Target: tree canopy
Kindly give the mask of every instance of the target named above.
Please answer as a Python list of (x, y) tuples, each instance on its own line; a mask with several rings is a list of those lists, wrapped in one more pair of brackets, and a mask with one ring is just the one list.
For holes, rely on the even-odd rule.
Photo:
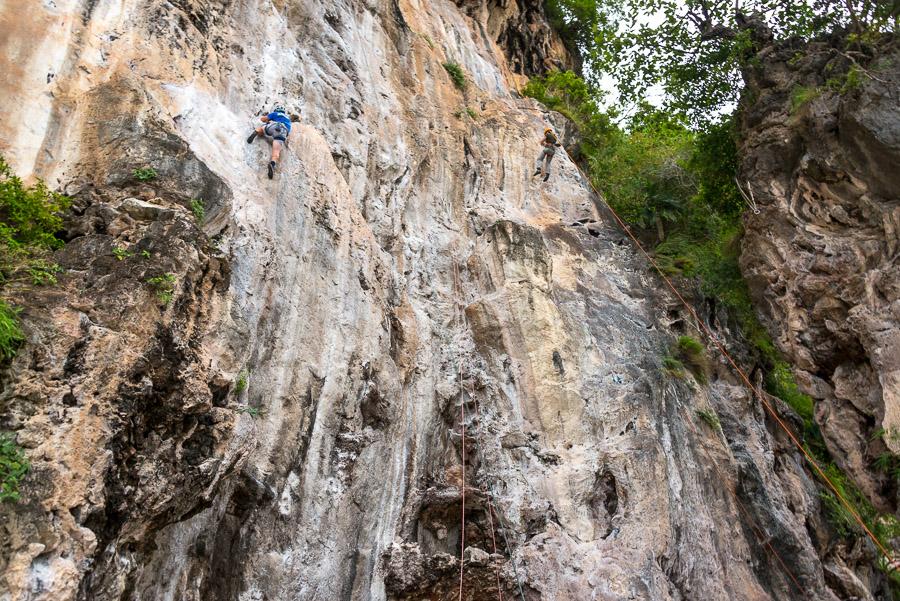
[(579, 48), (585, 58), (587, 80), (596, 84), (602, 74), (609, 74), (617, 82), (622, 103), (633, 104), (647, 97), (648, 89), (657, 85), (664, 90), (668, 109), (688, 114), (693, 120), (705, 120), (736, 99), (741, 88), (740, 67), (761, 44), (770, 40), (799, 37), (807, 39), (845, 28), (856, 38), (897, 30), (900, 17), (900, 0), (548, 0), (548, 10), (554, 23), (568, 40)]

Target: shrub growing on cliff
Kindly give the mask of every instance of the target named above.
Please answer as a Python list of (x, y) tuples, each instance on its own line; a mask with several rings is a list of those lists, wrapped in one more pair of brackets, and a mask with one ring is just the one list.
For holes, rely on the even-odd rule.
[(678, 338), (675, 348), (672, 349), (673, 353), (687, 368), (701, 384), (707, 383), (708, 365), (704, 347), (699, 342), (688, 336), (682, 336)]
[(696, 410), (696, 415), (713, 430), (717, 431), (721, 429), (721, 422), (716, 413), (710, 409), (706, 409), (704, 410)]
[(31, 278), (34, 285), (49, 285), (58, 283), (56, 276), (56, 274), (61, 273), (63, 271), (58, 264), (49, 265), (42, 264), (36, 265), (28, 269), (28, 276)]
[(31, 469), (29, 460), (25, 458), (24, 450), (16, 444), (15, 439), (12, 435), (0, 434), (0, 500), (7, 501), (17, 501), (20, 497), (18, 490), (20, 482)]
[(455, 86), (461, 90), (465, 90), (467, 86), (466, 79), (462, 69), (460, 65), (454, 62), (441, 62), (442, 65), (448, 73)]
[(806, 87), (797, 85), (792, 89), (791, 98), (791, 108), (793, 113), (797, 113), (802, 108), (810, 102), (818, 98), (821, 94), (820, 89), (813, 87)]
[(0, 362), (5, 362), (11, 359), (16, 353), (19, 347), (24, 340), (24, 336), (19, 327), (18, 313), (20, 309), (10, 307), (5, 300), (0, 299)]
[(157, 172), (151, 167), (144, 168), (135, 169), (133, 176), (140, 181), (148, 181), (157, 178), (158, 176)]
[(435, 45), (431, 39), (427, 34), (420, 34), (416, 34), (427, 42), (431, 49), (435, 49)]
[(65, 243), (54, 235), (62, 228), (61, 213), (68, 209), (72, 201), (67, 197), (49, 190), (43, 180), (39, 179), (31, 186), (26, 187), (0, 156), (0, 245), (11, 247), (23, 247), (28, 246), (46, 249), (58, 249)]
[(235, 411), (239, 414), (247, 413), (254, 419), (258, 417), (264, 417), (265, 413), (264, 409), (252, 407), (248, 407), (246, 408), (242, 408)]
[(135, 255), (123, 248), (118, 247), (113, 250), (114, 256), (120, 261), (121, 261), (127, 258), (133, 258)]
[(205, 214), (204, 204), (202, 199), (192, 199), (190, 200), (192, 211), (200, 226), (204, 224)]
[(663, 358), (661, 371), (665, 374), (680, 379), (684, 379), (684, 365), (672, 356), (667, 356)]
[(252, 373), (252, 369), (247, 369), (242, 371), (235, 385), (235, 396), (240, 397), (243, 391), (247, 386), (250, 373)]
[(165, 273), (161, 276), (147, 279), (147, 283), (151, 285), (155, 290), (156, 296), (163, 300), (165, 306), (168, 305), (174, 293), (173, 282), (174, 284), (174, 275), (170, 273)]
[[(50, 190), (40, 178), (32, 186), (25, 186), (20, 178), (13, 174), (8, 164), (0, 156), (0, 288), (16, 282), (30, 282), (37, 285), (57, 282), (55, 275), (62, 270), (56, 265), (50, 265), (47, 259), (49, 252), (63, 246), (64, 242), (55, 236), (62, 227), (61, 213), (67, 210), (71, 203), (70, 198)], [(0, 296), (0, 361), (7, 361), (14, 356), (24, 337), (18, 325), (18, 310), (11, 307)]]

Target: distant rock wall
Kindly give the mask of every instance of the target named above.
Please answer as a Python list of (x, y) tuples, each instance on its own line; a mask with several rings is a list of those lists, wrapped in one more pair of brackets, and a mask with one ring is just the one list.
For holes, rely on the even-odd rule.
[[(815, 419), (835, 460), (883, 512), (898, 509), (897, 484), (872, 466), (884, 451), (900, 452), (900, 177), (900, 96), (900, 54), (889, 40), (873, 56), (846, 49), (845, 39), (837, 39), (804, 45), (795, 43), (767, 47), (758, 55), (759, 63), (745, 71), (748, 87), (740, 124), (742, 133), (740, 179), (759, 204), (760, 214), (746, 213), (741, 268), (749, 284), (759, 316), (794, 369), (801, 390), (815, 399)], [(881, 428), (887, 435), (870, 440)]]
[[(106, 600), (215, 601), (452, 599), (458, 596), (461, 548), (465, 600), (496, 599), (497, 567), (504, 599), (517, 597), (519, 575), (526, 600), (786, 600), (800, 597), (781, 560), (810, 599), (884, 598), (885, 585), (870, 545), (846, 549), (825, 520), (817, 484), (807, 476), (798, 454), (723, 360), (710, 350), (710, 386), (663, 374), (660, 362), (679, 334), (701, 337), (692, 319), (595, 201), (564, 154), (558, 153), (546, 185), (531, 178), (540, 135), (547, 123), (565, 132), (565, 119), (516, 94), (527, 75), (571, 62), (534, 1), (454, 3), (448, 0), (55, 1), (9, 1), (2, 6), (2, 63), (0, 151), (24, 177), (41, 176), (76, 198), (56, 260), (67, 270), (57, 287), (25, 289), (16, 296), (28, 341), (0, 378), (0, 428), (14, 433), (35, 467), (17, 504), (0, 504), (0, 598), (18, 601)], [(295, 122), (274, 179), (266, 178), (267, 142), (244, 142), (260, 116), (280, 100)], [(746, 354), (723, 311), (687, 290), (688, 297), (743, 364)], [(460, 92), (440, 64), (449, 60), (463, 66), (469, 86)], [(724, 483), (683, 416), (688, 416), (724, 476)], [(731, 487), (762, 532), (756, 533), (727, 489)], [(721, 429), (699, 420), (697, 410), (717, 413)], [(158, 178), (140, 182), (134, 170), (153, 166)], [(191, 214), (192, 199), (207, 207), (202, 224)], [(790, 410), (770, 399), (784, 420), (797, 427)]]

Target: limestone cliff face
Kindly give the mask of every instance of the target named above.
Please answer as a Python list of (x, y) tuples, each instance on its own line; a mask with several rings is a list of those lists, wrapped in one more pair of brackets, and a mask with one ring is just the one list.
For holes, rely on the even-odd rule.
[[(526, 600), (796, 599), (886, 598), (871, 547), (844, 548), (824, 521), (818, 492), (796, 453), (725, 364), (710, 352), (710, 386), (662, 374), (659, 361), (678, 334), (700, 335), (677, 299), (667, 294), (619, 229), (596, 206), (571, 163), (559, 154), (548, 184), (529, 179), (545, 119), (562, 131), (567, 124), (514, 92), (528, 73), (569, 61), (535, 3), (427, 0), (70, 2), (7, 2), (2, 5), (2, 152), (20, 174), (40, 176), (76, 197), (57, 262), (67, 270), (58, 287), (20, 292), (27, 342), (2, 377), (0, 424), (26, 448), (35, 468), (18, 503), (0, 506), (0, 598), (15, 600), (397, 600), (457, 598), (465, 492), (465, 600), (496, 599), (497, 574), (505, 598), (518, 597), (517, 574)], [(266, 144), (244, 142), (257, 116), (275, 101), (284, 101), (295, 122), (275, 180), (265, 178)], [(716, 306), (695, 302), (723, 340), (736, 339)], [(454, 87), (440, 62), (459, 62), (470, 79), (465, 93)], [(189, 202), (202, 197), (207, 210), (203, 225), (192, 216)], [(696, 411), (717, 411), (722, 429), (703, 424)], [(142, 183), (132, 173), (153, 166), (159, 178)], [(147, 282), (171, 273), (169, 289)]]
[[(816, 400), (815, 418), (834, 457), (875, 504), (885, 511), (897, 508), (897, 485), (872, 467), (884, 451), (900, 452), (900, 312), (900, 178), (900, 108), (895, 91), (900, 77), (900, 58), (893, 43), (872, 56), (844, 50), (846, 44), (839, 39), (802, 46), (794, 44), (767, 47), (760, 55), (759, 65), (746, 71), (751, 104), (743, 114), (742, 174), (759, 204), (759, 214), (746, 213), (742, 266), (763, 321), (791, 362), (802, 390)], [(882, 427), (887, 433), (881, 438), (876, 434)]]

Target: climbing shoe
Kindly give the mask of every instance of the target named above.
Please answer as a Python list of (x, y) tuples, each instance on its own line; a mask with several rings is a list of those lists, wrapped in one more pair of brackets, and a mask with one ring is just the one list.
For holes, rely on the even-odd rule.
[(274, 169), (276, 165), (274, 161), (269, 163), (268, 168), (268, 177), (269, 179), (273, 179), (274, 175)]
[(541, 174), (541, 169), (537, 169), (532, 175), (533, 178), (535, 176)]
[(547, 182), (550, 174), (548, 172), (542, 179), (543, 182)]
[(255, 139), (257, 135), (257, 133), (255, 130), (247, 139), (247, 143), (249, 144), (253, 142)]

